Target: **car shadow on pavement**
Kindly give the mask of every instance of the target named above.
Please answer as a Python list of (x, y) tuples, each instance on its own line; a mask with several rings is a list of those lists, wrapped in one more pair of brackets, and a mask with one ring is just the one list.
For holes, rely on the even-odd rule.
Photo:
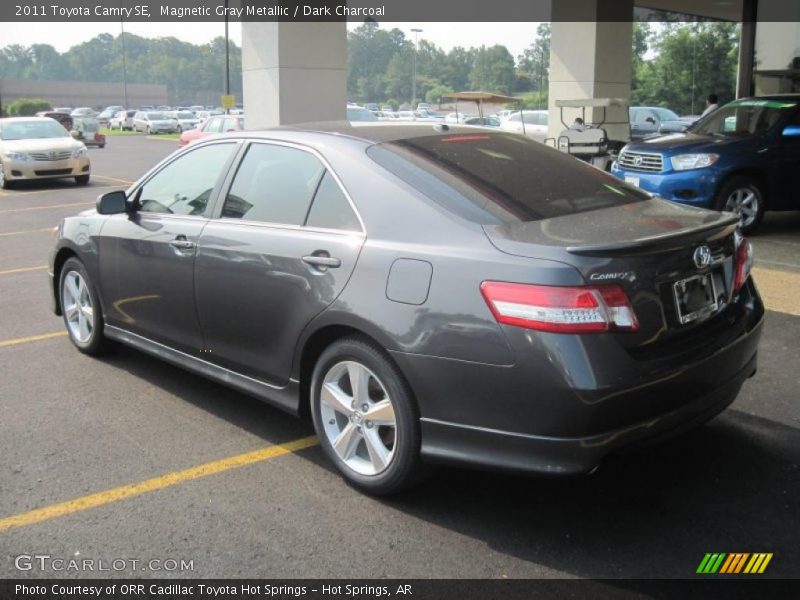
[(131, 348), (116, 346), (113, 351), (100, 359), (110, 366), (127, 372), (209, 413), (259, 437), (269, 443), (279, 444), (313, 434), (313, 426), (307, 422), (254, 398), (179, 368)]
[[(796, 500), (800, 495), (800, 430), (737, 410), (730, 409), (705, 426), (661, 444), (609, 457), (592, 476), (569, 478), (528, 477), (437, 467), (427, 481), (403, 495), (378, 500), (384, 505), (440, 527), (483, 541), (491, 550), (574, 576), (593, 578), (691, 578), (706, 552), (772, 552), (776, 554), (765, 576), (796, 576), (800, 558)], [(125, 347), (103, 360), (111, 366), (121, 369), (275, 445), (314, 433), (311, 424), (247, 396)], [(331, 472), (336, 471), (316, 446), (298, 455)], [(500, 576), (523, 576), (513, 570)]]
[(709, 424), (661, 444), (608, 458), (594, 475), (570, 479), (524, 478), (442, 469), (427, 485), (388, 503), (415, 516), (481, 540), (496, 551), (582, 577), (673, 578), (692, 577), (706, 552), (774, 552), (768, 575), (796, 576), (798, 560), (797, 498), (800, 491), (800, 430), (735, 410), (729, 410)]

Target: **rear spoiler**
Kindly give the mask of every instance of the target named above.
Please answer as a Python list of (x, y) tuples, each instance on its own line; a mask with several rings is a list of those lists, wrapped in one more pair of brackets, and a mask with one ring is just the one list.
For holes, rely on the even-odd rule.
[[(731, 234), (739, 224), (739, 217), (731, 214), (710, 223), (687, 229), (646, 237), (604, 244), (573, 246), (567, 247), (568, 253), (585, 256), (604, 256), (611, 257), (621, 254), (631, 255), (656, 253), (680, 248), (691, 242), (696, 237), (698, 243), (702, 241), (711, 241)], [(708, 237), (708, 232), (716, 229), (720, 230)]]

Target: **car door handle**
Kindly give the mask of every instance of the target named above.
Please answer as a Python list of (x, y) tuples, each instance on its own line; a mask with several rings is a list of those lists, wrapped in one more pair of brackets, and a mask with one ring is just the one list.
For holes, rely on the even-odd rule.
[(307, 264), (316, 267), (333, 268), (337, 268), (341, 266), (341, 259), (324, 255), (318, 255), (313, 255), (302, 256), (302, 261)]
[(190, 250), (195, 247), (195, 243), (191, 241), (187, 240), (185, 236), (179, 236), (168, 243), (174, 248), (180, 250)]

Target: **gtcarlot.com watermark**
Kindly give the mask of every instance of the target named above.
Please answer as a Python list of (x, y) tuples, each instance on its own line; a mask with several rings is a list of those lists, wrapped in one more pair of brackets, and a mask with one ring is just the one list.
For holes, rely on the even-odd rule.
[(110, 559), (73, 556), (68, 558), (42, 554), (22, 554), (15, 557), (14, 566), (19, 571), (32, 571), (57, 573), (66, 572), (85, 572), (90, 573), (143, 571), (160, 573), (169, 572), (189, 572), (194, 571), (194, 560), (163, 558), (140, 559), (136, 558), (116, 558)]

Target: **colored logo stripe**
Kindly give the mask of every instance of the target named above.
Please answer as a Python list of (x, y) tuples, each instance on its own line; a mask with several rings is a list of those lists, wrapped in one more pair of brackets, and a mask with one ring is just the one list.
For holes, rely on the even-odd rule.
[(703, 574), (737, 574), (741, 573), (750, 574), (757, 574), (764, 573), (767, 566), (773, 557), (773, 553), (706, 553), (703, 559), (697, 569), (696, 573)]
[(773, 556), (773, 553), (755, 553), (752, 557), (744, 571), (746, 573), (763, 573)]
[(696, 573), (712, 574), (716, 573), (726, 555), (725, 553), (707, 553), (697, 570)]

